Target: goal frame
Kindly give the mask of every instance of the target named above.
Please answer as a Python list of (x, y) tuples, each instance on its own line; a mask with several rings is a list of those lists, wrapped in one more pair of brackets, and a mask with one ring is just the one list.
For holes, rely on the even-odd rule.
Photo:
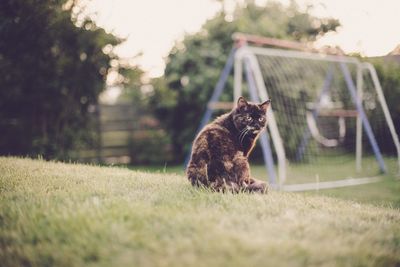
[[(368, 137), (370, 143), (379, 166), (382, 173), (386, 173), (387, 169), (367, 117), (363, 109), (362, 103), (363, 87), (363, 74), (366, 70), (371, 77), (376, 93), (384, 114), (385, 120), (393, 139), (397, 151), (398, 165), (398, 172), (400, 172), (400, 143), (391, 117), (384, 96), (376, 71), (372, 64), (364, 62), (360, 62), (357, 58), (345, 56), (329, 55), (325, 55), (301, 51), (281, 50), (283, 49), (255, 47), (246, 45), (242, 45), (235, 54), (234, 73), (234, 99), (237, 99), (242, 93), (242, 79), (243, 65), (248, 69), (252, 69), (252, 74), (256, 84), (256, 89), (258, 93), (258, 100), (261, 101), (268, 99), (268, 92), (256, 55), (261, 55), (279, 57), (313, 60), (322, 60), (326, 62), (338, 63), (346, 82), (346, 86), (352, 96), (357, 111), (356, 134), (356, 170), (361, 172), (362, 164), (362, 140), (363, 128)], [(282, 190), (289, 191), (299, 191), (316, 189), (321, 188), (332, 188), (378, 181), (377, 177), (370, 177), (354, 179), (348, 179), (330, 182), (285, 185), (286, 178), (286, 159), (283, 141), (280, 136), (272, 105), (267, 113), (268, 125), (271, 134), (271, 138), (277, 155), (278, 175), (278, 182), (277, 187)], [(357, 78), (355, 85), (346, 64), (353, 64), (357, 69)], [(251, 91), (253, 86), (249, 80), (249, 75), (245, 72), (250, 91)]]
[[(383, 111), (386, 123), (390, 131), (397, 153), (397, 172), (400, 176), (400, 144), (376, 71), (372, 64), (360, 61), (356, 58), (342, 55), (331, 55), (318, 53), (301, 43), (241, 34), (236, 34), (232, 37), (237, 41), (229, 55), (223, 70), (215, 87), (197, 131), (198, 133), (210, 120), (215, 109), (230, 109), (234, 107), (234, 102), (218, 102), (233, 68), (234, 71), (234, 99), (238, 99), (242, 94), (243, 72), (248, 86), (251, 101), (263, 101), (269, 99), (264, 79), (256, 55), (266, 55), (278, 57), (286, 57), (302, 59), (327, 61), (339, 64), (348, 89), (355, 105), (357, 113), (356, 120), (356, 171), (360, 172), (362, 168), (362, 140), (363, 128), (366, 133), (382, 173), (387, 171), (383, 158), (362, 105), (363, 85), (363, 75), (365, 71), (369, 74)], [(269, 134), (264, 130), (260, 135), (260, 142), (266, 169), (271, 187), (278, 190), (287, 191), (302, 191), (341, 187), (377, 182), (381, 180), (380, 176), (312, 183), (294, 184), (286, 185), (287, 173), (286, 168), (287, 160), (283, 143), (274, 114), (273, 104), (267, 113)], [(356, 68), (356, 82), (354, 82), (346, 64), (353, 64)], [(277, 157), (277, 172), (276, 174), (270, 141), (271, 138)], [(259, 45), (277, 46), (293, 50), (287, 50), (248, 45), (249, 42)], [(188, 151), (184, 166), (186, 166), (190, 158), (191, 151)]]

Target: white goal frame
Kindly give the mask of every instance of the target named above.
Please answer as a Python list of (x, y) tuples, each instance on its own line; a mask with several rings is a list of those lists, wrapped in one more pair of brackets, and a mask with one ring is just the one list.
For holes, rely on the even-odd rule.
[[(389, 129), (395, 145), (397, 153), (398, 174), (400, 174), (400, 142), (393, 123), (376, 71), (372, 64), (361, 62), (354, 57), (330, 55), (299, 51), (286, 50), (271, 48), (254, 47), (246, 45), (242, 45), (237, 50), (234, 57), (234, 99), (238, 99), (242, 94), (242, 85), (243, 65), (245, 60), (250, 64), (254, 77), (255, 83), (260, 101), (268, 99), (268, 93), (258, 60), (256, 56), (259, 55), (290, 58), (350, 64), (354, 65), (357, 70), (356, 86), (357, 96), (357, 101), (356, 105), (361, 105), (363, 90), (363, 72), (368, 72), (371, 77), (372, 81), (384, 114), (385, 120)], [(272, 141), (277, 155), (278, 163), (278, 189), (286, 191), (294, 191), (315, 190), (325, 188), (330, 188), (369, 183), (379, 181), (379, 177), (372, 177), (352, 179), (337, 180), (337, 181), (292, 185), (284, 185), (288, 175), (286, 170), (287, 160), (283, 143), (274, 114), (272, 106), (267, 113), (268, 123)], [(362, 121), (358, 113), (356, 125), (356, 170), (360, 172), (362, 161)]]

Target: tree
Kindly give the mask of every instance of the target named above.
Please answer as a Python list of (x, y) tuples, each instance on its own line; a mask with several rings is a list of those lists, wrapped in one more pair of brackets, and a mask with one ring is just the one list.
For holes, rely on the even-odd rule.
[[(210, 97), (215, 84), (218, 78), (232, 46), (232, 41), (231, 37), (234, 32), (240, 32), (278, 38), (301, 41), (314, 41), (328, 32), (335, 31), (340, 24), (337, 20), (326, 18), (317, 18), (310, 15), (308, 11), (302, 12), (293, 1), (287, 8), (279, 3), (270, 2), (264, 6), (258, 6), (252, 1), (247, 1), (245, 5), (238, 5), (231, 19), (224, 11), (219, 12), (215, 17), (206, 22), (198, 33), (185, 36), (184, 40), (173, 47), (166, 60), (165, 76), (162, 83), (158, 78), (157, 85), (164, 83), (165, 86), (155, 87), (154, 102), (158, 116), (168, 130), (172, 137), (175, 156), (175, 161), (181, 161), (185, 153), (189, 148), (202, 115), (205, 110), (206, 103)], [(225, 89), (225, 94), (221, 97), (226, 100), (232, 99), (232, 93)], [(168, 94), (168, 101), (161, 101)], [(228, 88), (232, 88), (232, 81), (229, 82)]]
[[(368, 59), (375, 67), (382, 87), (386, 102), (394, 124), (397, 134), (400, 135), (400, 104), (399, 106), (400, 98), (400, 68), (399, 59), (395, 60), (396, 56), (393, 56), (393, 60), (390, 55), (386, 57)], [(393, 144), (393, 139), (384, 119), (383, 109), (379, 108), (370, 111), (366, 111), (377, 140), (379, 146), (383, 153), (391, 155), (396, 155), (396, 148)], [(368, 146), (365, 149), (370, 152), (372, 147)]]
[(0, 154), (23, 155), (35, 155), (40, 154), (47, 158), (67, 158), (70, 150), (88, 143), (93, 142), (92, 125), (88, 110), (97, 104), (98, 95), (105, 87), (105, 79), (110, 67), (110, 61), (117, 58), (112, 52), (112, 48), (123, 41), (97, 27), (93, 21), (87, 18), (77, 21), (77, 17), (71, 17), (74, 1), (60, 0), (2, 0), (0, 6), (0, 126), (2, 135), (0, 142)]

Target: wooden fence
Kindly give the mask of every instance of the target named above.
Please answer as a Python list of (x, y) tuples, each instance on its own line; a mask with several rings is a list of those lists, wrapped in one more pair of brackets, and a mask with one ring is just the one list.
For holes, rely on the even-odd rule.
[[(148, 113), (139, 110), (131, 103), (121, 103), (113, 105), (103, 104), (98, 105), (95, 112), (93, 113), (97, 122), (97, 134), (98, 140), (96, 148), (77, 151), (79, 160), (85, 162), (92, 162), (110, 164), (126, 164), (134, 162), (135, 154), (140, 155), (144, 153), (137, 144), (142, 144), (147, 142), (155, 136), (165, 136), (165, 132), (161, 129), (157, 120)], [(169, 150), (165, 146), (162, 151)]]

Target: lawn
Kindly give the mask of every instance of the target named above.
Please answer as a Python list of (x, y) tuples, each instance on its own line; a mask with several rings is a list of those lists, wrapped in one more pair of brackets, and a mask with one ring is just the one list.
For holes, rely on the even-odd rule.
[(400, 212), (397, 208), (368, 204), (316, 195), (294, 193), (272, 192), (267, 195), (233, 194), (220, 194), (192, 188), (182, 174), (145, 172), (116, 167), (104, 167), (48, 162), (36, 160), (0, 157), (0, 266), (227, 266), (400, 266)]
[[(350, 157), (342, 156), (331, 159), (327, 162), (320, 162), (317, 164), (304, 165), (288, 164), (288, 175), (287, 184), (306, 183), (316, 182), (316, 176), (318, 175), (319, 181), (329, 181), (350, 178), (368, 177), (377, 176), (383, 177), (381, 182), (369, 184), (336, 189), (302, 192), (298, 194), (317, 195), (328, 196), (360, 202), (385, 206), (400, 208), (400, 180), (397, 174), (397, 159), (388, 157), (384, 159), (389, 172), (385, 175), (380, 175), (378, 166), (374, 157), (364, 157), (363, 162), (363, 169), (361, 173), (355, 172), (355, 161), (354, 157)], [(182, 166), (128, 166), (132, 170), (156, 173), (162, 173), (178, 175), (184, 175), (184, 171)], [(251, 164), (252, 174), (256, 179), (267, 180), (265, 165), (256, 164)]]

